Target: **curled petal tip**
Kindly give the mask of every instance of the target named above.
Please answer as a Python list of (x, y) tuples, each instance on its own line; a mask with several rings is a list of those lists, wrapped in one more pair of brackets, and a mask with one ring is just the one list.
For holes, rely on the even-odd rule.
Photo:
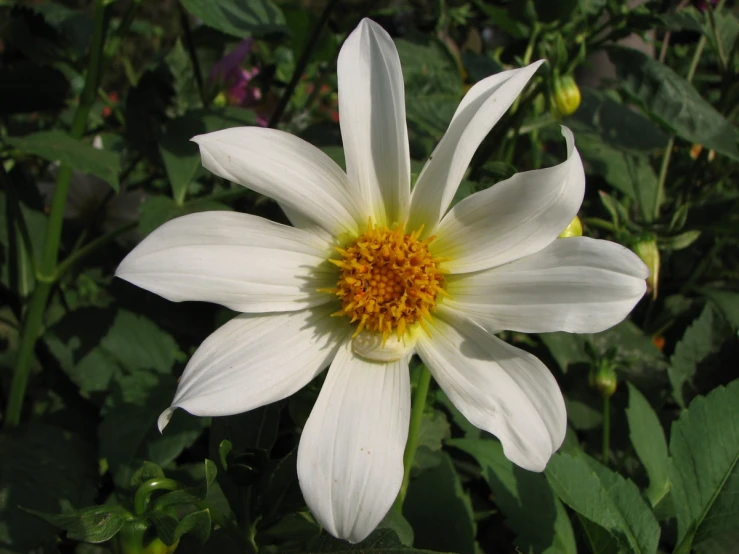
[(174, 412), (175, 407), (168, 408), (159, 416), (157, 424), (160, 433), (164, 433), (163, 432), (165, 428), (169, 423)]

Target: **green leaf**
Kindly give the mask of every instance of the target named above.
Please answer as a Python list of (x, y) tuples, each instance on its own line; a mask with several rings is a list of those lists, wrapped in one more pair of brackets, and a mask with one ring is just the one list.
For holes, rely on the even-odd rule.
[(734, 330), (739, 329), (739, 293), (731, 291), (705, 287), (701, 287), (697, 290), (710, 300), (713, 304), (723, 315)]
[(548, 349), (550, 353), (563, 373), (567, 373), (571, 365), (588, 362), (589, 360), (584, 348), (585, 340), (581, 335), (561, 332), (539, 334), (539, 337)]
[(668, 460), (668, 450), (664, 432), (657, 416), (647, 400), (636, 387), (629, 383), (629, 404), (626, 410), (631, 442), (649, 477), (649, 487), (646, 494), (652, 505), (656, 506), (670, 490), (670, 484), (667, 472)]
[(252, 35), (260, 36), (270, 33), (284, 31), (284, 17), (280, 9), (269, 0), (182, 0), (182, 4), (189, 13), (198, 18), (206, 25), (214, 28), (226, 34), (242, 39)]
[(164, 478), (165, 475), (160, 466), (149, 461), (144, 461), (141, 467), (133, 475), (131, 479), (130, 486), (131, 489), (136, 489), (145, 482), (151, 479), (158, 478)]
[(671, 456), (670, 475), (673, 483), (672, 492), (677, 515), (678, 543), (675, 554), (687, 554), (693, 549), (700, 553), (720, 554), (734, 552), (739, 536), (736, 515), (739, 511), (739, 417), (739, 379), (724, 387), (718, 387), (706, 396), (696, 398), (672, 426), (670, 445)]
[(553, 456), (546, 469), (545, 474), (554, 491), (564, 503), (589, 520), (603, 528), (615, 537), (621, 546), (639, 554), (652, 554), (656, 552), (660, 533), (660, 528), (650, 508), (641, 496), (639, 490), (634, 483), (622, 477), (583, 453), (574, 455), (561, 453)]
[(263, 494), (263, 514), (265, 518), (272, 518), (292, 512), (296, 512), (302, 509), (305, 504), (298, 485), (297, 472), (297, 447), (279, 461), (271, 472)]
[(177, 518), (165, 513), (157, 511), (148, 512), (146, 517), (153, 523), (157, 532), (157, 535), (162, 542), (169, 546), (174, 545), (184, 534), (189, 534), (201, 544), (205, 543), (208, 539), (211, 529), (211, 516), (208, 509), (191, 512), (178, 521)]
[(416, 546), (423, 548), (447, 550), (464, 554), (473, 554), (475, 550), (474, 542), (475, 528), (469, 496), (463, 490), (460, 479), (454, 468), (451, 458), (446, 454), (442, 454), (440, 463), (431, 469), (422, 472), (411, 480), (403, 508), (403, 514), (413, 528)]
[(169, 374), (175, 362), (182, 358), (182, 354), (173, 338), (148, 319), (125, 310), (116, 312), (100, 309), (81, 309), (70, 313), (49, 330), (45, 338), (50, 349), (59, 361), (64, 371), (79, 388), (82, 395), (108, 390), (113, 377), (145, 370), (160, 374)]
[(458, 448), (473, 456), (482, 469), (482, 474), (493, 492), (496, 504), (506, 516), (506, 524), (517, 536), (515, 545), (518, 550), (552, 554), (557, 553), (568, 554), (577, 552), (573, 531), (567, 514), (561, 502), (553, 493), (546, 479), (542, 474), (526, 471), (512, 464), (504, 455), (502, 445), (496, 440), (455, 439), (446, 442), (450, 446)]
[(673, 390), (673, 396), (681, 406), (685, 406), (684, 385), (691, 380), (695, 373), (700, 362), (712, 353), (716, 351), (721, 341), (719, 330), (712, 305), (707, 303), (699, 317), (694, 320), (686, 330), (682, 338), (676, 345), (668, 369), (668, 374)]
[(92, 504), (95, 497), (98, 478), (97, 463), (94, 450), (77, 436), (57, 427), (35, 423), (12, 428), (7, 428), (0, 432), (0, 526), (0, 550), (7, 549), (12, 552), (34, 552), (43, 545), (55, 542), (58, 529), (27, 511), (50, 513), (69, 511)]
[(232, 211), (228, 205), (214, 201), (206, 201), (180, 206), (173, 200), (164, 196), (150, 196), (144, 200), (141, 206), (141, 214), (138, 227), (139, 233), (144, 237), (168, 221), (172, 219), (193, 213), (208, 211)]
[(126, 509), (119, 505), (104, 505), (87, 507), (70, 514), (49, 514), (32, 510), (27, 511), (39, 517), (55, 526), (67, 531), (67, 535), (70, 539), (93, 543), (105, 542), (117, 534), (126, 522), (134, 517)]
[(110, 151), (100, 150), (80, 140), (75, 139), (61, 131), (52, 130), (34, 133), (21, 137), (7, 137), (6, 141), (13, 146), (23, 151), (40, 157), (52, 163), (58, 161), (82, 172), (94, 175), (106, 182), (118, 193), (119, 187), (118, 176), (121, 170), (119, 155)]
[[(206, 133), (238, 126), (248, 126), (256, 124), (256, 116), (253, 111), (234, 107), (203, 109), (189, 111), (183, 115), (167, 122), (165, 131), (159, 142), (159, 148), (172, 189), (175, 202), (178, 206), (183, 204), (187, 193), (188, 186), (195, 177), (201, 167), (201, 163), (198, 146), (190, 140), (195, 136)], [(141, 226), (148, 228), (152, 225), (148, 224)]]
[(701, 236), (701, 231), (696, 230), (692, 230), (670, 237), (662, 237), (658, 239), (658, 243), (661, 249), (677, 251), (686, 248), (695, 242)]
[(210, 460), (206, 459), (204, 463), (204, 475), (202, 483), (195, 486), (166, 493), (157, 498), (155, 504), (157, 510), (172, 506), (186, 504), (196, 504), (206, 499), (208, 495), (209, 488), (215, 480), (217, 475), (217, 469), (215, 464)]
[(609, 50), (610, 59), (616, 66), (619, 81), (625, 91), (639, 106), (671, 132), (692, 143), (697, 143), (729, 157), (734, 160), (739, 160), (739, 150), (737, 146), (739, 131), (706, 101), (700, 95), (691, 84), (672, 70), (652, 57), (634, 49), (614, 47)]
[(202, 102), (196, 82), (192, 65), (188, 53), (179, 38), (165, 57), (165, 62), (172, 76), (172, 83), (174, 91), (174, 109), (176, 114), (180, 115), (184, 113), (189, 109), (193, 109), (202, 108)]

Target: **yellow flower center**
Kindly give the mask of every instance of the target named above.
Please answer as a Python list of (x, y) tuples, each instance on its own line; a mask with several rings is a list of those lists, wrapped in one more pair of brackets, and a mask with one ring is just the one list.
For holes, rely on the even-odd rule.
[(370, 222), (367, 231), (344, 248), (336, 248), (342, 259), (328, 259), (341, 270), (336, 288), (323, 290), (335, 294), (341, 302), (342, 309), (332, 315), (346, 315), (357, 325), (354, 336), (365, 330), (381, 334), (384, 343), (393, 332), (399, 340), (409, 328), (418, 323), (423, 327), (423, 318), (427, 318), (436, 307), (438, 294), (444, 294), (444, 270), (438, 266), (445, 259), (433, 257), (429, 250), (429, 245), (435, 237), (419, 240), (422, 228), (410, 234), (404, 234), (402, 224), (393, 229), (375, 226)]

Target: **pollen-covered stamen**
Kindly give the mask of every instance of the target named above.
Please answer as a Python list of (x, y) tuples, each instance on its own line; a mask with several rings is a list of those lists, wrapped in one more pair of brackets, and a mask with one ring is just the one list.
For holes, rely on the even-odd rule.
[(394, 332), (400, 340), (406, 330), (426, 317), (435, 309), (438, 294), (444, 294), (444, 271), (438, 267), (442, 259), (433, 257), (428, 248), (434, 237), (419, 241), (422, 229), (404, 235), (402, 225), (393, 229), (375, 226), (370, 222), (367, 231), (345, 248), (335, 248), (342, 258), (328, 260), (341, 269), (336, 288), (323, 290), (337, 295), (343, 308), (334, 315), (347, 315), (356, 326), (354, 337), (364, 330), (380, 333), (385, 341)]

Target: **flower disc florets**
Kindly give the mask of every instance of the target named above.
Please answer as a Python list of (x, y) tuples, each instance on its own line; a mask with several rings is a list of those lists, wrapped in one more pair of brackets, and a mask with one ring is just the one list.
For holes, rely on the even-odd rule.
[(435, 237), (419, 240), (422, 228), (410, 234), (404, 234), (402, 224), (392, 229), (376, 226), (370, 222), (367, 231), (343, 248), (335, 248), (341, 256), (341, 260), (329, 259), (341, 269), (336, 288), (326, 291), (336, 294), (343, 307), (333, 315), (347, 315), (357, 326), (354, 336), (365, 330), (381, 334), (384, 342), (394, 332), (400, 340), (406, 330), (417, 323), (423, 325), (422, 318), (430, 316), (430, 311), (435, 310), (438, 294), (444, 294), (444, 271), (439, 266), (443, 259), (434, 257), (429, 250), (429, 245)]

